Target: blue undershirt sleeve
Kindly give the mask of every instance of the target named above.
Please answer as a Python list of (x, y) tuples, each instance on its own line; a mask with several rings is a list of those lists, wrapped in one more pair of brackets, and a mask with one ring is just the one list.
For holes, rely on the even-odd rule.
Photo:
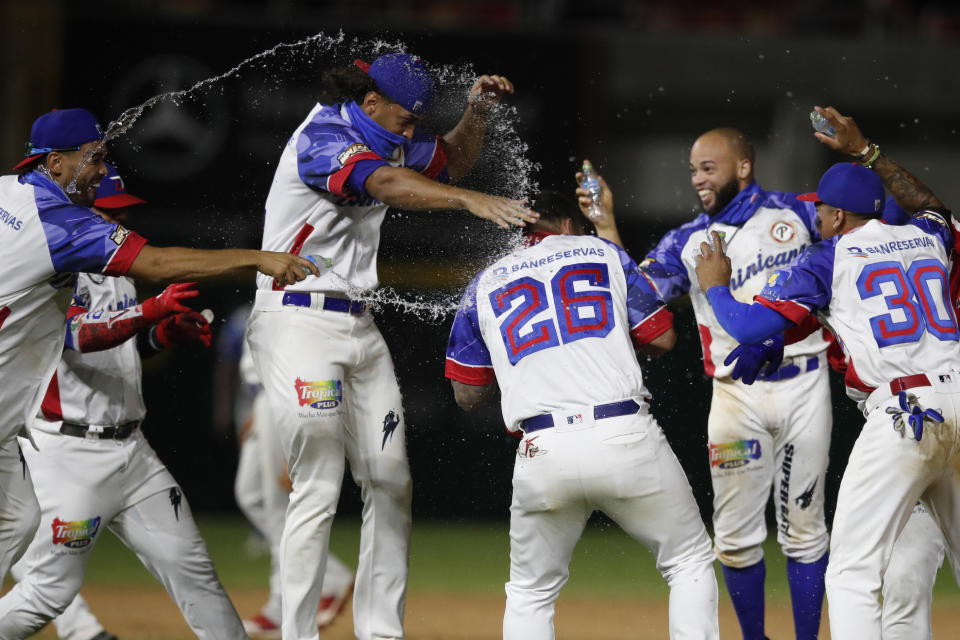
[(795, 324), (791, 320), (771, 309), (759, 304), (748, 304), (742, 303), (733, 298), (728, 286), (714, 286), (706, 292), (717, 319), (726, 332), (741, 344), (755, 344), (782, 332)]

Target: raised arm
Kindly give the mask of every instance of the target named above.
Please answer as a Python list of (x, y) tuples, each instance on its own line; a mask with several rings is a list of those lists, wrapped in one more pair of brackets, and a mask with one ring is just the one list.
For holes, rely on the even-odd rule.
[(833, 107), (814, 107), (814, 109), (826, 118), (835, 129), (835, 135), (831, 137), (819, 132), (814, 134), (819, 141), (834, 150), (852, 157), (876, 172), (899, 205), (909, 214), (929, 208), (946, 208), (943, 202), (922, 182), (880, 150), (878, 145), (871, 143), (861, 132), (852, 117), (843, 116)]
[[(615, 219), (612, 192), (601, 175), (599, 181), (602, 188), (600, 200), (601, 215), (597, 218), (590, 218), (589, 211), (592, 200), (590, 192), (579, 186), (576, 191), (579, 206), (584, 215), (593, 222), (598, 236), (624, 248), (623, 242), (617, 228)], [(577, 172), (574, 177), (579, 185), (582, 179), (582, 172)]]
[(474, 165), (481, 149), (486, 131), (488, 118), (493, 108), (507, 93), (511, 94), (515, 91), (512, 83), (505, 77), (497, 75), (482, 75), (474, 84), (469, 93), (467, 107), (457, 125), (442, 138), (445, 152), (447, 156), (447, 167), (451, 180), (456, 181), (463, 177)]
[(524, 226), (526, 222), (537, 222), (539, 215), (527, 208), (523, 202), (452, 186), (437, 182), (409, 169), (381, 165), (365, 181), (365, 190), (374, 198), (393, 207), (416, 210), (441, 209), (464, 209), (481, 218), (493, 221), (501, 227)]

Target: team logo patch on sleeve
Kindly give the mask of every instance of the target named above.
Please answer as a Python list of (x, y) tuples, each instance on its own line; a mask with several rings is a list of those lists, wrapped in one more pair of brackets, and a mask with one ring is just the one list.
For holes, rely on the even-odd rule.
[(360, 153), (371, 152), (371, 149), (367, 146), (361, 143), (356, 143), (349, 146), (338, 155), (337, 158), (342, 167), (344, 166), (351, 157)]
[(299, 406), (308, 406), (315, 409), (332, 409), (338, 407), (342, 401), (342, 384), (340, 380), (304, 381), (297, 377), (295, 384)]
[(78, 549), (89, 546), (97, 533), (102, 518), (98, 516), (88, 520), (78, 521), (64, 521), (55, 517), (52, 524), (53, 538), (53, 544), (62, 546), (69, 549)]
[(922, 218), (930, 220), (939, 224), (945, 227), (947, 226), (946, 222), (942, 216), (935, 212), (925, 211), (920, 213), (916, 214), (915, 218)]
[(131, 232), (120, 224), (119, 223), (114, 231), (110, 236), (110, 238), (116, 245), (120, 246), (126, 239)]

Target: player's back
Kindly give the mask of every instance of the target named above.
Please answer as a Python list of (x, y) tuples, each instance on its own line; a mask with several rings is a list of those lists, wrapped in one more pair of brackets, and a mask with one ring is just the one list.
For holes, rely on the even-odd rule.
[(926, 371), (946, 371), (960, 366), (960, 333), (949, 297), (948, 256), (944, 242), (949, 236), (949, 231), (937, 214), (925, 213), (906, 226), (892, 226), (875, 219), (829, 243), (810, 258), (812, 271), (826, 266), (832, 257), (831, 294), (827, 311), (823, 317), (841, 339), (854, 368), (853, 376), (867, 388), (875, 388), (892, 379)]
[[(590, 236), (548, 235), (540, 244), (509, 254), (481, 273), (472, 286), (476, 286), (477, 319), (502, 392), (504, 418), (509, 426), (533, 416), (562, 409), (607, 403), (628, 398), (641, 398), (647, 394), (631, 340), (631, 330), (641, 331), (656, 324), (654, 316), (665, 307), (660, 299), (626, 253), (611, 243)], [(641, 294), (637, 279), (648, 288)]]

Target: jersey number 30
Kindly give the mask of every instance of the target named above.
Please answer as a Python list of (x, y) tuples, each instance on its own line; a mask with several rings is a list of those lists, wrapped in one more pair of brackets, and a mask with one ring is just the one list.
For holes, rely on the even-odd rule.
[(948, 296), (949, 292), (947, 273), (942, 263), (934, 258), (915, 261), (906, 272), (898, 262), (888, 261), (870, 264), (863, 269), (857, 281), (857, 287), (862, 300), (866, 300), (884, 294), (880, 287), (884, 283), (893, 284), (893, 293), (883, 298), (890, 312), (869, 318), (874, 337), (879, 347), (915, 342), (927, 331), (941, 341), (956, 341), (960, 335)]
[[(615, 324), (607, 265), (602, 263), (585, 263), (563, 266), (550, 281), (554, 314), (538, 322), (531, 322), (540, 313), (551, 308), (545, 283), (530, 277), (522, 277), (507, 284), (490, 293), (489, 299), (496, 318), (506, 315), (501, 322), (500, 329), (510, 363), (514, 365), (523, 358), (540, 350), (590, 337), (604, 337), (614, 328)], [(592, 289), (578, 291), (574, 287), (577, 282), (587, 282)], [(515, 299), (520, 299), (520, 303), (511, 311)]]

